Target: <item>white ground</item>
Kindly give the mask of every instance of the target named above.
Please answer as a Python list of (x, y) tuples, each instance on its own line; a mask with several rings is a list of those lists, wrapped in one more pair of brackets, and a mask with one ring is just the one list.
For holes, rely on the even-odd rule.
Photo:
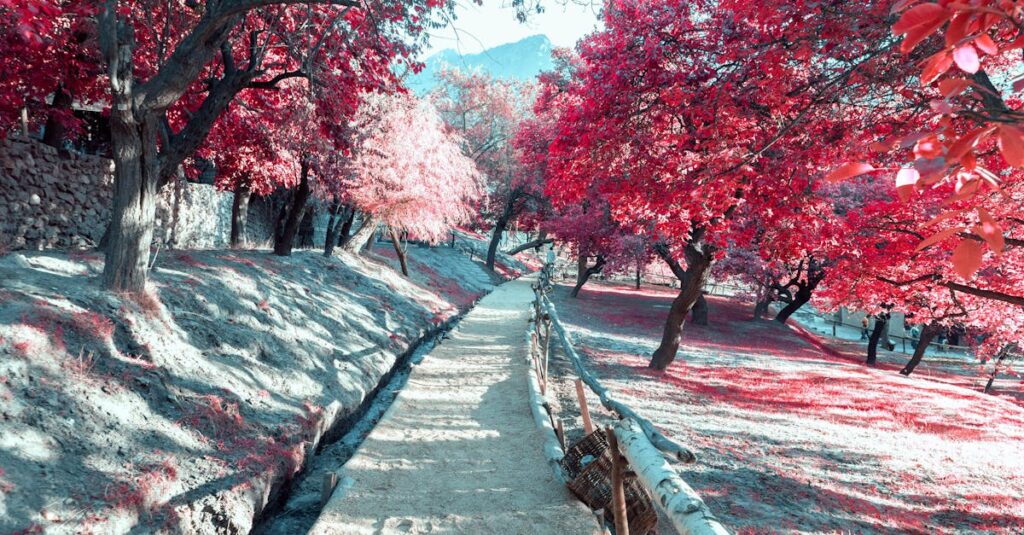
[[(97, 280), (103, 266), (99, 256), (91, 253), (28, 253), (0, 257), (0, 533), (97, 534), (172, 532), (205, 533), (247, 533), (267, 498), (309, 455), (303, 444), (321, 437), (327, 425), (354, 412), (413, 343), (493, 288), (494, 278), (480, 263), (449, 247), (411, 247), (412, 277), (403, 277), (379, 255), (323, 257), (318, 251), (297, 251), (289, 258), (274, 257), (267, 251), (161, 251), (152, 277), (150, 301), (139, 302), (101, 290)], [(391, 244), (380, 244), (373, 252), (386, 252)]]
[[(887, 362), (875, 368), (864, 367), (859, 347), (850, 361), (843, 341), (827, 341), (840, 355), (827, 352), (773, 321), (751, 321), (752, 304), (719, 297), (711, 297), (709, 326), (685, 325), (679, 356), (664, 374), (645, 367), (659, 340), (664, 319), (675, 292), (649, 286), (638, 292), (622, 285), (588, 284), (577, 299), (568, 298), (570, 286), (558, 285), (552, 295), (563, 321), (591, 371), (622, 401), (656, 424), (668, 436), (695, 449), (697, 463), (677, 466), (683, 478), (694, 487), (729, 530), (741, 535), (805, 533), (1024, 534), (1024, 409), (1010, 390), (1020, 390), (1020, 382), (999, 384), (998, 395), (980, 393), (978, 385), (933, 364), (931, 356), (912, 377), (903, 377)], [(571, 383), (561, 380), (556, 386), (561, 408), (576, 406)], [(578, 437), (578, 415), (564, 411), (560, 415), (570, 438)], [(591, 399), (592, 414), (602, 425), (610, 419)], [(557, 373), (564, 365), (555, 357), (551, 367)]]
[(550, 473), (541, 449), (542, 436), (532, 420), (527, 399), (526, 367), (522, 337), (532, 293), (527, 280), (516, 280), (499, 287), (463, 319), (455, 333), (414, 368), (405, 389), (342, 472), (342, 482), (310, 533), (318, 535), (360, 533), (463, 533), (550, 534), (601, 533), (596, 520)]

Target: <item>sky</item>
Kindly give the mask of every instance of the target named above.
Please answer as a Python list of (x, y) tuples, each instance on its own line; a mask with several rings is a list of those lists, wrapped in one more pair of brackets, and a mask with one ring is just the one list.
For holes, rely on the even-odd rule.
[(431, 37), (430, 48), (422, 55), (424, 59), (441, 50), (448, 48), (454, 49), (464, 54), (471, 54), (538, 34), (545, 34), (555, 46), (572, 47), (578, 39), (590, 32), (599, 24), (598, 11), (599, 1), (589, 5), (553, 0), (543, 2), (545, 9), (544, 13), (532, 15), (526, 23), (518, 23), (508, 0), (483, 0), (484, 5), (478, 6), (471, 0), (458, 0), (456, 21), (442, 30), (429, 32)]

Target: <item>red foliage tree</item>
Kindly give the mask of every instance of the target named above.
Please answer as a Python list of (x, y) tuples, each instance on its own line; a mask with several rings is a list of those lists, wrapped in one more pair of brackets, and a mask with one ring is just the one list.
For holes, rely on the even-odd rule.
[(93, 103), (103, 100), (104, 86), (100, 76), (102, 69), (96, 45), (95, 7), (92, 3), (67, 0), (48, 1), (44, 0), (12, 1), (0, 1), (0, 67), (5, 75), (0, 81), (0, 135), (5, 135), (21, 121), (22, 109), (26, 112), (30, 127), (46, 124), (44, 140), (51, 145), (60, 146), (65, 130), (77, 128), (78, 122), (71, 112), (72, 102)]
[(605, 13), (605, 29), (580, 44), (581, 66), (565, 89), (574, 101), (561, 116), (558, 136), (551, 145), (549, 193), (558, 205), (579, 202), (595, 185), (610, 204), (612, 217), (629, 229), (645, 234), (681, 280), (681, 291), (671, 309), (660, 344), (650, 366), (663, 369), (675, 358), (684, 317), (699, 300), (712, 263), (736, 233), (748, 232), (744, 219), (785, 215), (792, 230), (817, 217), (813, 210), (804, 211), (806, 196), (823, 169), (838, 159), (835, 146), (887, 109), (919, 101), (918, 94), (894, 83), (909, 63), (893, 50), (888, 35), (888, 10), (880, 6), (854, 6), (838, 2), (812, 3), (684, 2), (665, 0), (654, 2), (616, 2)]
[[(26, 99), (39, 101), (41, 96), (78, 82), (77, 72), (64, 73), (73, 63), (63, 58), (50, 80), (41, 78), (47, 70), (47, 50), (66, 50), (75, 57), (99, 58), (106, 76), (85, 76), (84, 86), (106, 85), (107, 94), (102, 100), (109, 106), (115, 175), (114, 201), (103, 281), (109, 288), (137, 293), (144, 288), (154, 221), (156, 192), (202, 144), (236, 96), (244, 92), (279, 89), (288, 80), (301, 79), (318, 88), (316, 98), (330, 99), (333, 107), (321, 109), (326, 118), (337, 119), (355, 110), (359, 92), (394, 85), (393, 62), (406, 62), (422, 43), (422, 30), (437, 10), (451, 11), (450, 3), (431, 0), (400, 2), (337, 0), (241, 0), (180, 4), (153, 0), (126, 2), (95, 0), (83, 2), (33, 0), (19, 3), (6, 2), (0, 9), (16, 11), (4, 31), (4, 61), (13, 64), (6, 87), (31, 87), (32, 95), (20, 95), (0, 112), (0, 119), (11, 124), (11, 115)], [(264, 100), (273, 107), (286, 103), (289, 98)], [(42, 51), (20, 55), (14, 46)], [(74, 98), (83, 93), (75, 87)]]

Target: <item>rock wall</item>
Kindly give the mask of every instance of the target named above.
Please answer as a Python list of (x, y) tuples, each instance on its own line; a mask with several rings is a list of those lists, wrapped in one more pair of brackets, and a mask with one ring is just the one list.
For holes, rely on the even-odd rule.
[[(153, 240), (173, 249), (213, 249), (224, 248), (229, 246), (233, 193), (218, 191), (213, 185), (183, 182), (178, 182), (167, 187), (161, 194), (157, 204), (157, 234)], [(270, 203), (254, 197), (250, 202), (246, 231), (246, 239), (250, 247), (270, 246), (272, 241), (272, 212)]]
[(0, 142), (0, 247), (39, 249), (57, 247), (61, 248), (86, 247), (98, 241), (102, 235), (108, 216), (112, 192), (113, 166), (111, 161), (95, 156), (74, 154), (58, 155), (56, 149), (25, 137), (13, 135)]
[[(0, 249), (90, 248), (100, 241), (109, 218), (113, 178), (113, 162), (102, 157), (72, 153), (58, 154), (56, 149), (24, 136), (12, 135), (0, 142)], [(229, 243), (232, 194), (218, 191), (211, 185), (182, 182), (170, 185), (161, 192), (157, 205), (157, 230), (153, 241), (164, 247), (188, 249), (224, 248)], [(272, 211), (268, 203), (252, 199), (246, 237), (252, 246), (266, 245), (272, 235)]]

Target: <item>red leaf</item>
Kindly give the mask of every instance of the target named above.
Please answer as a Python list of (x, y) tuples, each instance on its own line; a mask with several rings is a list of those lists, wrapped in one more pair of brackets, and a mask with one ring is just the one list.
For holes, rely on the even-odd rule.
[(950, 11), (935, 3), (924, 3), (907, 10), (892, 27), (893, 33), (897, 35), (906, 34), (901, 45), (901, 52), (908, 53), (919, 43), (933, 33), (951, 17)]
[(950, 210), (952, 211), (944, 212), (937, 216), (925, 224), (925, 227), (930, 227), (935, 225), (941, 222), (957, 216), (961, 214), (963, 210)]
[(971, 80), (951, 78), (941, 81), (938, 85), (939, 90), (943, 97), (948, 98), (958, 95), (971, 85)]
[(890, 10), (890, 14), (894, 14), (904, 9), (911, 4), (917, 0), (899, 0), (894, 3)]
[(953, 55), (954, 61), (960, 69), (968, 73), (973, 74), (977, 72), (980, 68), (980, 62), (976, 50), (972, 44), (966, 44), (958, 47), (954, 50)]
[(969, 151), (960, 158), (960, 163), (963, 169), (967, 171), (974, 171), (977, 163), (977, 159), (973, 151)]
[(963, 157), (967, 152), (973, 149), (989, 130), (987, 127), (979, 127), (968, 132), (954, 142), (949, 148), (945, 157), (951, 162), (956, 161)]
[(954, 15), (945, 31), (945, 43), (947, 47), (955, 47), (959, 42), (967, 33), (968, 25), (971, 19), (971, 14), (962, 12)]
[(868, 163), (855, 163), (851, 162), (842, 165), (833, 171), (826, 177), (826, 181), (831, 182), (835, 182), (840, 181), (874, 171), (876, 169)]
[(948, 51), (942, 50), (931, 57), (923, 68), (921, 78), (922, 83), (926, 84), (930, 83), (943, 74), (953, 65), (953, 59)]
[(1000, 150), (1006, 162), (1015, 167), (1024, 166), (1024, 139), (1022, 139), (1023, 134), (1021, 130), (1013, 126), (1004, 124), (998, 127), (999, 136), (998, 137)]
[(928, 247), (946, 239), (956, 234), (962, 230), (958, 227), (954, 227), (939, 232), (921, 241), (916, 248), (914, 252), (920, 251)]
[(920, 140), (924, 138), (934, 134), (927, 132), (920, 132), (918, 133), (910, 134), (901, 138), (899, 146), (902, 148), (908, 148), (914, 145)]
[(995, 42), (988, 34), (980, 34), (975, 40), (975, 45), (986, 54), (991, 55), (995, 55), (999, 53), (998, 45)]
[(965, 279), (971, 278), (981, 266), (983, 253), (981, 243), (968, 239), (963, 239), (954, 250), (952, 258), (953, 268), (955, 272)]
[(1007, 50), (1012, 50), (1022, 48), (1024, 48), (1024, 35), (1020, 35), (1022, 36), (1018, 37), (1008, 45), (1004, 47), (1004, 51)]
[(892, 148), (884, 143), (876, 141), (869, 145), (870, 149), (876, 152), (883, 153), (888, 153)]

